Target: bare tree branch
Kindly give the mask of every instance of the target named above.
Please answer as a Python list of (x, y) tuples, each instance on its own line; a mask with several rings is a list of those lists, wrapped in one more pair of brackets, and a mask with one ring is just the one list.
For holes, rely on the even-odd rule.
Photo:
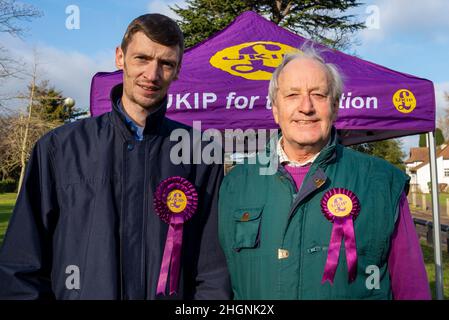
[(6, 32), (14, 36), (22, 36), (25, 31), (25, 27), (17, 25), (17, 21), (30, 21), (34, 18), (40, 17), (44, 14), (32, 5), (21, 3), (14, 0), (0, 0), (0, 32)]
[(444, 92), (445, 99), (447, 103), (445, 108), (444, 109), (444, 114), (438, 118), (437, 125), (442, 131), (444, 137), (447, 142), (449, 139), (449, 92)]

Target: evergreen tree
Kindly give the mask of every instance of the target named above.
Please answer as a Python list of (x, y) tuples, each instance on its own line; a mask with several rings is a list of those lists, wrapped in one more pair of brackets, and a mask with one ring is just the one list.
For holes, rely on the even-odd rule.
[[(435, 133), (435, 140), (436, 146), (438, 146), (442, 145), (445, 141), (442, 131), (440, 128), (436, 128)], [(427, 147), (427, 134), (420, 134), (419, 139), (419, 147)]]
[(352, 146), (350, 147), (358, 151), (382, 158), (394, 165), (400, 169), (405, 171), (405, 166), (402, 159), (406, 156), (402, 150), (402, 141), (395, 139), (385, 140), (379, 141), (360, 144)]
[(87, 113), (77, 108), (73, 105), (68, 105), (64, 102), (66, 98), (62, 94), (62, 92), (49, 85), (48, 81), (43, 81), (35, 87), (35, 99), (34, 108), (41, 119), (45, 121), (57, 121), (63, 123), (70, 122)]
[(420, 134), (419, 137), (419, 147), (427, 147), (427, 141), (426, 134)]
[(177, 5), (170, 7), (180, 18), (178, 22), (185, 35), (186, 47), (190, 47), (209, 37), (222, 29), (235, 19), (241, 13), (248, 10), (254, 11), (268, 18), (273, 22), (303, 36), (337, 49), (346, 49), (352, 40), (351, 36), (355, 31), (364, 28), (364, 24), (353, 20), (355, 16), (343, 13), (362, 4), (356, 0), (227, 0), (186, 0), (187, 8), (182, 8)]
[(443, 110), (443, 115), (438, 118), (438, 127), (441, 128), (442, 132), (444, 138), (449, 141), (449, 92), (444, 92), (445, 99), (446, 101), (446, 105)]

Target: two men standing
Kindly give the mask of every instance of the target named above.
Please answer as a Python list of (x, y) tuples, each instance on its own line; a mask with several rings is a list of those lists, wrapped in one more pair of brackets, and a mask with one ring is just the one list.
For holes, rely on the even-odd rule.
[[(130, 24), (116, 53), (116, 66), (123, 71), (123, 83), (113, 88), (111, 94), (113, 110), (106, 114), (57, 128), (38, 141), (31, 156), (24, 181), (0, 255), (0, 298), (25, 299), (51, 298), (64, 299), (153, 299), (165, 296), (180, 299), (227, 299), (231, 297), (228, 269), (235, 299), (425, 299), (430, 297), (421, 253), (405, 197), (408, 181), (405, 175), (386, 162), (345, 148), (338, 143), (337, 132), (333, 126), (343, 85), (338, 70), (314, 53), (288, 55), (274, 73), (269, 90), (274, 117), (282, 132), (273, 158), (279, 165), (273, 175), (260, 175), (261, 164), (237, 166), (222, 182), (223, 168), (220, 164), (172, 164), (169, 151), (177, 143), (170, 140), (170, 133), (179, 128), (193, 129), (165, 118), (168, 89), (179, 73), (184, 47), (182, 32), (173, 20), (158, 14), (148, 14), (137, 18)], [(367, 285), (370, 275), (374, 281)]]

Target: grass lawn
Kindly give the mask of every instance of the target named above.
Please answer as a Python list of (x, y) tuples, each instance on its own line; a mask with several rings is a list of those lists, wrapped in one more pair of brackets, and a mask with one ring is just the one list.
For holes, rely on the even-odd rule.
[(16, 194), (14, 193), (6, 193), (4, 194), (0, 194), (0, 245), (3, 241), (3, 240), (12, 210), (16, 199)]
[[(11, 214), (15, 201), (16, 197), (16, 193), (7, 193), (5, 194), (0, 194), (0, 245), (3, 241), (4, 235), (8, 224), (9, 218)], [(435, 294), (435, 278), (434, 255), (433, 248), (427, 245), (423, 239), (421, 245), (423, 252), (424, 259), (432, 293), (433, 297)], [(444, 293), (445, 299), (449, 300), (449, 256), (447, 252), (443, 251), (443, 273), (444, 271), (443, 279), (445, 283), (444, 288)]]
[[(439, 195), (439, 200), (440, 210), (445, 210), (447, 202), (447, 199), (449, 199), (449, 193), (444, 193), (440, 192)], [(422, 194), (420, 193), (416, 193), (416, 201), (418, 206), (421, 206), (422, 202)], [(429, 193), (425, 195), (427, 207), (431, 207), (432, 202), (431, 201), (431, 194)], [(409, 193), (408, 198), (408, 200), (410, 207), (413, 207), (412, 202), (412, 197), (411, 193)]]
[[(435, 276), (434, 255), (434, 251), (433, 247), (427, 245), (425, 240), (421, 240), (421, 246), (426, 267), (428, 277), (433, 298), (435, 298)], [(449, 301), (449, 256), (447, 252), (443, 250), (442, 254), (443, 254), (443, 270), (444, 292), (444, 299)]]
[[(449, 197), (449, 193), (444, 193), (440, 192), (439, 195), (439, 202), (440, 206), (443, 205), (445, 206), (446, 204), (446, 202)], [(426, 201), (429, 203), (431, 203), (431, 194), (429, 193), (427, 194), (426, 195)], [(421, 196), (419, 193), (417, 196), (417, 200), (418, 202), (421, 201)]]

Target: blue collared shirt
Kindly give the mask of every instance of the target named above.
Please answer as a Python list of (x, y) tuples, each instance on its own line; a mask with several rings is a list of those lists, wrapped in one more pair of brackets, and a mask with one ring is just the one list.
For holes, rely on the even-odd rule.
[(140, 126), (136, 123), (128, 116), (123, 107), (121, 99), (117, 102), (120, 111), (125, 117), (126, 123), (129, 128), (132, 132), (134, 137), (137, 141), (142, 141), (143, 139), (143, 135), (144, 127)]

